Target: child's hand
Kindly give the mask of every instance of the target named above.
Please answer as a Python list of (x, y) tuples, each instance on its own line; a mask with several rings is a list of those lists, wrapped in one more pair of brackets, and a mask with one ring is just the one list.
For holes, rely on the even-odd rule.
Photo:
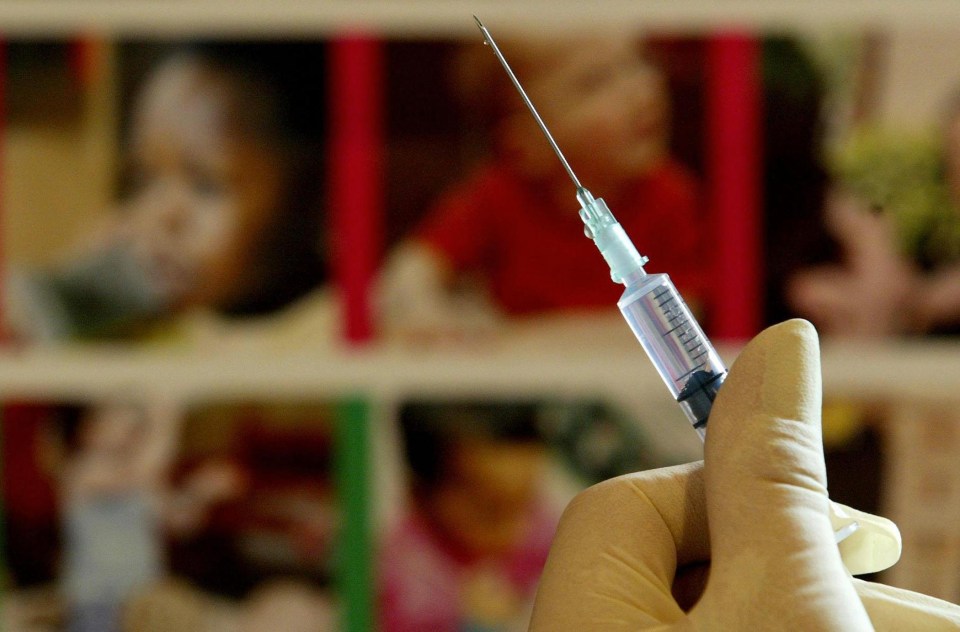
[(574, 500), (564, 515), (544, 571), (532, 621), (532, 630), (638, 630), (642, 629), (789, 630), (954, 629), (960, 624), (960, 607), (912, 592), (853, 579), (843, 565), (846, 560), (860, 572), (877, 571), (895, 562), (899, 553), (899, 537), (891, 522), (857, 513), (862, 528), (838, 547), (831, 524), (820, 433), (821, 383), (817, 334), (807, 322), (792, 321), (764, 331), (741, 353), (715, 403), (706, 440), (704, 462), (620, 477), (591, 488)]
[(401, 246), (391, 258), (378, 284), (376, 295), (378, 310), (387, 338), (417, 345), (469, 344), (479, 339), (488, 340), (493, 334), (497, 320), (493, 307), (481, 297), (471, 293), (457, 294), (452, 290), (451, 274), (442, 258), (427, 247), (414, 243)]
[(793, 307), (810, 319), (826, 334), (865, 337), (885, 336), (898, 333), (911, 326), (911, 289), (919, 275), (897, 250), (891, 217), (870, 212), (860, 200), (848, 194), (835, 194), (829, 200), (826, 209), (826, 225), (843, 249), (844, 264), (818, 267), (800, 272), (789, 283), (788, 294)]

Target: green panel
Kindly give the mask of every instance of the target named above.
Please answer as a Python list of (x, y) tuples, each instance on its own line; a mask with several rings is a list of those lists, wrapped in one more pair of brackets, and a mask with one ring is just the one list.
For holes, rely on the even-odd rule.
[(372, 505), (369, 439), (370, 421), (372, 407), (368, 401), (357, 396), (340, 402), (338, 406), (335, 454), (338, 498), (342, 519), (341, 533), (337, 564), (340, 603), (343, 610), (343, 632), (370, 632), (375, 628), (374, 603), (375, 598), (373, 564), (373, 547), (371, 521)]

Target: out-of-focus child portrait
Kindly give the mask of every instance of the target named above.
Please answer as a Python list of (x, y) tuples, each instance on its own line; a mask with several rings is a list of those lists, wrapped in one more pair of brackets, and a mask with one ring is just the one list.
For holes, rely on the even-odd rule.
[(154, 588), (167, 574), (164, 539), (167, 532), (184, 535), (201, 525), (209, 508), (240, 494), (241, 476), (228, 463), (208, 463), (192, 471), (190, 478), (176, 489), (168, 481), (179, 434), (178, 415), (162, 404), (141, 404), (119, 401), (101, 406), (74, 408), (64, 420), (63, 457), (60, 472), (62, 548), (60, 567), (61, 587), (65, 601), (66, 630), (122, 630), (123, 610), (129, 600)]
[(828, 227), (844, 250), (841, 262), (804, 271), (791, 281), (791, 293), (796, 309), (813, 320), (826, 332), (837, 336), (878, 338), (900, 334), (955, 333), (960, 319), (960, 274), (956, 265), (960, 252), (960, 146), (960, 98), (955, 93), (944, 105), (940, 122), (933, 132), (890, 129), (877, 124), (860, 126), (833, 153), (830, 159), (836, 190), (827, 208)]
[[(475, 344), (512, 325), (541, 317), (622, 326), (615, 305), (620, 293), (594, 243), (584, 235), (573, 183), (490, 48), (479, 42), (432, 44), (444, 63), (428, 56), (427, 45), (396, 44), (397, 74), (389, 85), (416, 94), (420, 75), (445, 78), (441, 91), (453, 112), (435, 114), (440, 120), (453, 119), (447, 128), (438, 122), (424, 144), (423, 123), (393, 112), (397, 149), (390, 182), (394, 188), (388, 227), (400, 225), (376, 287), (383, 335), (389, 339), (417, 343)], [(566, 490), (635, 468), (672, 460), (652, 447), (633, 413), (606, 402), (567, 399), (556, 403), (426, 400), (405, 404), (398, 413), (409, 486), (405, 513), (388, 530), (380, 547), (378, 615), (383, 630), (524, 630), (537, 583), (562, 505), (548, 488), (558, 464), (571, 478)], [(676, 241), (644, 241), (644, 254), (672, 276), (691, 304), (701, 311), (706, 304), (701, 243), (704, 215), (696, 175), (671, 154), (672, 107), (665, 75), (636, 36), (550, 38), (533, 35), (502, 40), (499, 44), (580, 180), (606, 200), (629, 235), (672, 234)], [(410, 99), (423, 118), (433, 105)], [(419, 145), (403, 142), (417, 130)]]
[[(562, 10), (541, 25), (518, 5), (479, 32), (473, 19), (410, 2), (373, 16), (357, 3), (303, 3), (303, 23), (280, 2), (245, 41), (218, 29), (216, 10), (204, 8), (186, 40), (130, 33), (122, 20), (98, 38), (0, 41), (1, 146), (0, 457), (0, 629), (16, 632), (514, 632), (583, 604), (564, 599), (581, 569), (612, 570), (594, 592), (601, 622), (609, 606), (637, 608), (652, 596), (674, 622), (718, 608), (722, 616), (780, 616), (779, 608), (745, 599), (733, 613), (723, 589), (749, 595), (736, 581), (685, 591), (711, 560), (711, 582), (727, 562), (761, 549), (778, 563), (803, 559), (785, 586), (829, 585), (823, 616), (882, 615), (895, 585), (955, 601), (960, 596), (956, 397), (948, 382), (957, 364), (943, 339), (907, 350), (923, 360), (902, 371), (903, 348), (877, 342), (894, 334), (954, 333), (960, 320), (960, 97), (941, 100), (938, 118), (921, 135), (882, 125), (876, 98), (892, 64), (924, 37), (883, 23), (910, 45), (894, 51), (892, 36), (855, 26), (830, 34), (809, 26), (772, 34), (761, 21), (734, 32), (712, 25), (677, 31), (598, 10), (594, 32)], [(874, 589), (841, 566), (880, 524), (885, 558), (904, 549), (889, 586)], [(586, 229), (574, 180), (603, 201), (646, 262), (641, 270), (623, 240), (598, 253), (604, 230)], [(811, 501), (758, 507), (743, 484), (772, 482)], [(866, 516), (828, 529), (827, 500), (894, 517), (901, 531)], [(772, 591), (754, 566), (733, 564), (737, 580), (756, 580), (781, 603), (811, 604), (803, 590)], [(490, 45), (493, 37), (555, 142), (554, 148)], [(143, 19), (141, 3), (100, 3), (113, 19)], [(764, 512), (790, 520), (795, 506), (811, 513), (788, 529), (756, 518)], [(811, 555), (778, 554), (822, 531)], [(229, 19), (247, 20), (268, 8), (248, 2)], [(185, 10), (168, 2), (172, 38)], [(774, 442), (791, 453), (771, 465), (768, 452)], [(909, 112), (914, 106), (919, 90), (899, 94)], [(953, 31), (936, 47), (958, 51)]]
[[(53, 538), (25, 535), (14, 505), (8, 511), (10, 568), (15, 582), (6, 615), (13, 630), (121, 631), (258, 630), (283, 621), (284, 630), (327, 630), (338, 616), (333, 585), (333, 552), (340, 519), (331, 478), (331, 439), (329, 406), (299, 402), (215, 403), (183, 409), (166, 402), (118, 397), (100, 403), (46, 407), (43, 444), (46, 454), (43, 467), (54, 481)], [(16, 478), (7, 482), (8, 490), (21, 484)]]
[(64, 466), (62, 486), (64, 545), (63, 577), (68, 613), (68, 630), (119, 629), (121, 605), (127, 598), (158, 580), (162, 572), (159, 521), (163, 467), (169, 460), (174, 428), (163, 428), (135, 406), (114, 406), (85, 413), (73, 429), (70, 451)]
[[(469, 127), (485, 130), (487, 153), (475, 152), (472, 168), (435, 200), (417, 225), (389, 258), (379, 287), (382, 313), (386, 330), (418, 334), (430, 329), (454, 334), (458, 328), (482, 330), (500, 316), (517, 317), (565, 312), (596, 312), (614, 305), (619, 294), (593, 244), (584, 237), (573, 183), (490, 49), (478, 43), (464, 46), (452, 56), (449, 74)], [(639, 39), (622, 34), (604, 38), (553, 38), (533, 36), (502, 41), (501, 47), (580, 180), (604, 197), (629, 235), (653, 235), (670, 232), (671, 244), (648, 240), (643, 247), (659, 270), (668, 270), (691, 304), (702, 306), (702, 258), (699, 253), (703, 209), (699, 207), (697, 183), (691, 172), (669, 154), (671, 107), (664, 74), (644, 55)]]
[(380, 558), (380, 607), (381, 629), (392, 632), (411, 632), (417, 630), (525, 630), (536, 586), (558, 518), (558, 508), (549, 501), (546, 486), (548, 451), (538, 432), (538, 406), (528, 402), (424, 401), (407, 403), (400, 409), (400, 421), (410, 483), (409, 510), (383, 542)]
[(91, 235), (84, 236), (74, 253), (48, 269), (17, 273), (8, 296), (13, 333), (28, 340), (42, 340), (149, 334), (159, 322), (203, 309), (229, 317), (268, 314), (299, 300), (324, 281), (321, 224), (323, 106), (322, 53), (318, 44), (276, 43), (252, 44), (204, 43), (168, 47), (132, 91), (123, 139), (120, 204)]

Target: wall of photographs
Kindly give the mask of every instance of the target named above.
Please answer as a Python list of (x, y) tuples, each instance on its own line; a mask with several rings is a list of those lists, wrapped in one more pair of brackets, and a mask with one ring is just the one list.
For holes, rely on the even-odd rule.
[[(531, 307), (488, 256), (517, 246), (498, 231), (440, 303), (410, 245), (427, 239), (469, 251), (485, 224), (441, 229), (434, 218), (470, 197), (474, 174), (540, 163), (519, 150), (542, 140), (514, 126), (515, 105), (477, 54), (474, 20), (447, 3), (197, 4), (172, 10), (147, 3), (49, 2), (31, 8), (0, 5), (4, 58), (2, 225), (7, 350), (2, 350), (5, 630), (106, 629), (154, 630), (523, 628), (558, 512), (580, 488), (616, 474), (697, 459), (701, 448), (613, 307), (619, 295), (599, 261), (584, 273), (587, 285), (610, 291)], [(655, 10), (613, 1), (592, 10), (567, 3), (483, 6), (483, 15), (573, 156), (595, 154), (608, 128), (590, 127), (593, 116), (612, 122), (633, 98), (640, 106), (618, 134), (667, 157), (643, 176), (647, 198), (679, 213), (644, 225), (659, 238), (630, 233), (681, 286), (727, 360), (763, 325), (802, 314), (824, 333), (824, 433), (831, 493), (841, 501), (895, 518), (904, 534), (904, 559), (880, 580), (953, 600), (960, 598), (959, 474), (953, 472), (957, 452), (955, 319), (905, 325), (900, 305), (882, 302), (899, 270), (950, 271), (958, 255), (950, 175), (960, 15), (950, 3), (930, 2), (923, 13), (901, 2), (870, 8), (849, 2), (814, 16), (785, 2), (750, 3), (724, 10), (693, 1)], [(850, 266), (851, 237), (896, 239), (900, 254)], [(574, 167), (612, 190), (629, 187), (582, 160)], [(579, 238), (583, 228), (558, 214), (535, 216), (546, 233), (552, 222)], [(636, 147), (610, 144), (605, 168)], [(555, 64), (526, 63), (546, 50)], [(611, 75), (622, 92), (602, 93)]]

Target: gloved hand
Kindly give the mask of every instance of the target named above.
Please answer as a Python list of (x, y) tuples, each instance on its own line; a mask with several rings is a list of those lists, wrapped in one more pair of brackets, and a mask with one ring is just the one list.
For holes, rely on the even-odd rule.
[(846, 507), (830, 512), (820, 434), (821, 382), (817, 334), (808, 322), (795, 320), (770, 328), (748, 344), (735, 363), (715, 403), (706, 437), (704, 462), (627, 475), (594, 486), (575, 498), (563, 516), (542, 578), (531, 621), (531, 630), (590, 630), (693, 629), (726, 630), (868, 630), (873, 628), (895, 630), (957, 629), (960, 625), (960, 607), (933, 598), (853, 578), (845, 568), (841, 553), (857, 571), (877, 570), (897, 560), (900, 540), (892, 523), (854, 512), (863, 527), (837, 548), (830, 513), (842, 515)]

